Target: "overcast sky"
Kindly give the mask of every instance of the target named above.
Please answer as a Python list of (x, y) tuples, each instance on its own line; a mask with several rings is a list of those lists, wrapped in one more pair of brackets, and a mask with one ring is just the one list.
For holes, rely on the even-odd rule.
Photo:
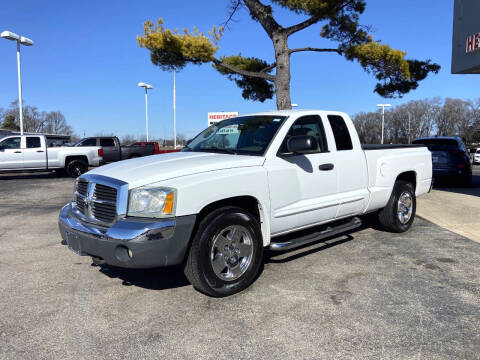
[[(144, 20), (162, 17), (167, 27), (191, 28), (195, 25), (202, 31), (208, 31), (212, 25), (219, 25), (227, 18), (227, 1), (218, 0), (206, 1), (179, 0), (175, 1), (56, 1), (27, 1), (19, 0), (5, 2), (0, 9), (0, 30), (9, 30), (35, 40), (35, 46), (22, 48), (23, 97), (27, 104), (35, 106), (42, 110), (61, 110), (78, 135), (105, 133), (144, 135), (144, 92), (136, 86), (139, 81), (149, 82), (154, 88), (149, 94), (150, 131), (151, 137), (173, 136), (172, 88), (174, 74), (165, 72), (151, 64), (148, 50), (137, 47), (136, 36), (142, 33)], [(401, 1), (367, 0), (367, 9), (361, 18), (361, 23), (373, 26), (375, 38), (407, 52), (410, 58), (431, 59), (443, 66), (440, 74), (429, 78), (420, 84), (419, 88), (402, 99), (386, 100), (373, 93), (375, 82), (373, 77), (365, 73), (357, 63), (349, 62), (334, 54), (300, 53), (292, 55), (292, 101), (302, 108), (340, 110), (352, 115), (360, 111), (374, 111), (377, 103), (387, 101), (397, 105), (408, 100), (436, 97), (478, 98), (480, 75), (450, 75), (453, 0), (407, 0)], [(241, 92), (233, 83), (216, 72), (208, 65), (199, 66), (189, 65), (177, 75), (177, 130), (189, 138), (207, 125), (207, 111), (236, 111), (243, 113), (275, 109), (274, 100), (263, 103), (242, 100)], [(273, 61), (273, 50), (270, 41), (261, 28), (244, 10), (223, 37), (218, 55), (238, 54), (261, 57), (268, 61)], [(0, 107), (7, 107), (17, 96), (16, 49), (14, 42), (0, 39)], [(333, 46), (319, 37), (320, 24), (291, 37), (289, 47), (315, 46), (315, 47)], [(304, 18), (275, 7), (280, 23), (286, 26), (300, 21)]]

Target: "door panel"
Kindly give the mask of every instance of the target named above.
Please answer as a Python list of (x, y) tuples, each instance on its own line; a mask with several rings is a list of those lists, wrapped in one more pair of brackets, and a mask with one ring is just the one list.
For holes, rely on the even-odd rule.
[[(321, 118), (317, 115), (300, 117), (293, 124), (280, 147), (278, 156), (267, 159), (265, 165), (267, 169), (269, 178), (271, 209), (271, 220), (272, 236), (291, 230), (309, 226), (334, 219), (338, 211), (337, 186), (337, 170), (335, 166), (335, 153), (328, 152), (328, 146)], [(318, 142), (318, 152), (304, 155), (288, 153), (287, 140), (293, 136), (306, 136), (313, 136)]]
[(334, 162), (334, 154), (328, 153), (319, 153), (315, 154), (301, 155), (275, 159), (267, 167), (269, 176), (272, 216), (271, 222), (273, 234), (283, 232), (290, 229), (303, 227), (334, 219), (338, 211), (337, 186), (337, 172), (335, 168), (325, 171), (319, 169), (321, 165)]
[(99, 146), (103, 148), (103, 160), (106, 162), (111, 162), (120, 160), (120, 151), (119, 147), (115, 146), (115, 142), (113, 138), (100, 138), (100, 142)]
[(3, 139), (0, 143), (0, 169), (23, 169), (23, 152), (21, 148), (21, 137), (8, 137), (10, 138)]
[(38, 136), (26, 136), (26, 147), (27, 148), (23, 149), (24, 153), (24, 168), (39, 169), (46, 168), (47, 166), (45, 147), (42, 147), (42, 138)]

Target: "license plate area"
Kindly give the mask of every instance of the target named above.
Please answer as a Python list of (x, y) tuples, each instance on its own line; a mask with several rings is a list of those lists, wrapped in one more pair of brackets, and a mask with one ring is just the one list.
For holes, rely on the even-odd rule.
[(67, 231), (65, 232), (66, 236), (66, 240), (68, 248), (75, 253), (79, 255), (83, 254), (82, 253), (81, 244), (79, 236), (74, 233)]

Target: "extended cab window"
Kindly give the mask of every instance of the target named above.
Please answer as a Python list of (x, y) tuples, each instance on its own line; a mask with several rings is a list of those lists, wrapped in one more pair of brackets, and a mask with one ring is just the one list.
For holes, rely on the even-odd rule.
[(346, 124), (344, 120), (341, 116), (337, 115), (327, 115), (328, 119), (333, 132), (334, 138), (336, 143), (336, 147), (338, 151), (347, 150), (352, 150), (353, 147), (349, 131)]
[(29, 148), (40, 148), (41, 146), (40, 137), (27, 137), (26, 140), (26, 147)]
[(91, 146), (96, 146), (96, 138), (89, 138), (91, 139), (87, 139), (83, 141), (79, 144), (77, 145), (82, 147)]
[(8, 138), (0, 142), (0, 149), (20, 149), (21, 143), (21, 138), (19, 137), (11, 137), (13, 138)]
[(100, 146), (105, 147), (114, 147), (115, 145), (114, 140), (110, 138), (104, 138), (100, 139)]
[(305, 116), (297, 119), (290, 129), (285, 138), (279, 150), (279, 154), (288, 154), (287, 141), (293, 136), (299, 136), (304, 135), (313, 136), (317, 140), (318, 148), (318, 152), (328, 152), (328, 147), (324, 129), (320, 116), (316, 115), (311, 115), (309, 116)]

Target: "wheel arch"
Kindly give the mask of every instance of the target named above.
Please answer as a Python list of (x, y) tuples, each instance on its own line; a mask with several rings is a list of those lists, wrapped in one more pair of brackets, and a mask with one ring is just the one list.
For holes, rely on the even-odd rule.
[(65, 161), (64, 166), (66, 167), (68, 163), (74, 160), (80, 160), (85, 161), (86, 164), (89, 165), (88, 157), (84, 155), (70, 155), (65, 157)]
[(406, 171), (399, 174), (396, 178), (394, 183), (395, 183), (400, 180), (401, 180), (412, 183), (414, 190), (415, 191), (417, 187), (417, 175), (416, 171), (412, 170), (410, 171)]
[(236, 206), (248, 211), (256, 218), (260, 225), (264, 246), (268, 245), (270, 241), (270, 228), (266, 209), (258, 199), (251, 195), (241, 195), (217, 200), (203, 206), (196, 216), (196, 223), (193, 232), (195, 232), (198, 225), (203, 218), (216, 209), (228, 206)]

